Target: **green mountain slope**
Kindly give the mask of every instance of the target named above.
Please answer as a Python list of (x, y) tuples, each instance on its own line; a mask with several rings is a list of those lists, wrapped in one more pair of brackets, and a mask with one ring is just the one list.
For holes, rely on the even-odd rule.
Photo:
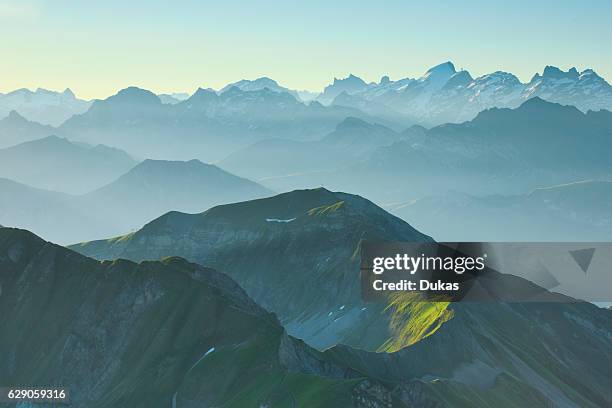
[(235, 407), (258, 406), (356, 407), (377, 406), (378, 396), (367, 390), (378, 390), (389, 397), (391, 392), (375, 381), (365, 381), (364, 376), (310, 349), (304, 344), (285, 336), (275, 317), (254, 304), (236, 284), (223, 274), (176, 258), (138, 264), (123, 260), (100, 263), (44, 241), (26, 231), (2, 228), (0, 232), (0, 313), (4, 316), (0, 323), (0, 383), (27, 386), (51, 385), (70, 387), (73, 407), (176, 407), (211, 406)]

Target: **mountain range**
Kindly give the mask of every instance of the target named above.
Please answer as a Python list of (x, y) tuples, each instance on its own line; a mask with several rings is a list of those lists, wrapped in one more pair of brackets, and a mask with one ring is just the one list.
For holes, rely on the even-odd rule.
[(409, 296), (391, 296), (381, 303), (363, 303), (360, 296), (359, 249), (362, 240), (427, 242), (431, 239), (361, 197), (318, 189), (292, 192), (266, 199), (216, 207), (196, 216), (172, 212), (148, 224), (141, 230), (128, 236), (72, 246), (74, 250), (99, 259), (125, 258), (138, 262), (148, 259), (159, 259), (171, 253), (225, 271), (259, 304), (276, 315), (289, 334), (324, 352), (325, 356), (347, 363), (352, 369), (385, 382), (410, 384), (418, 378), (420, 396), (433, 406), (606, 406), (612, 401), (609, 358), (612, 341), (606, 333), (612, 323), (609, 311), (555, 294), (546, 295), (552, 303), (437, 303), (419, 302)]
[[(318, 140), (347, 117), (351, 116), (382, 124), (397, 130), (416, 124), (429, 127), (449, 123), (459, 123), (474, 119), (481, 111), (492, 108), (516, 108), (533, 96), (564, 105), (572, 105), (583, 111), (612, 110), (612, 87), (592, 69), (563, 71), (553, 66), (546, 66), (541, 74), (535, 74), (529, 82), (523, 83), (513, 74), (500, 71), (474, 78), (465, 70), (457, 70), (450, 61), (428, 69), (422, 77), (392, 80), (386, 75), (377, 83), (368, 83), (353, 74), (341, 80), (337, 78), (318, 95), (285, 87), (268, 77), (233, 82), (218, 90), (199, 89), (190, 96), (184, 93), (155, 95), (151, 92), (133, 87), (127, 88), (108, 98), (89, 102), (77, 100), (69, 89), (61, 94), (43, 90), (33, 92), (22, 89), (0, 96), (0, 101), (4, 100), (4, 115), (0, 104), (0, 118), (14, 110), (30, 120), (61, 127), (53, 133), (73, 139), (95, 144), (113, 145), (141, 157), (188, 160), (194, 157), (208, 161), (218, 160), (232, 151), (263, 139), (278, 138), (297, 140)], [(37, 106), (58, 105), (63, 112), (61, 119), (47, 120), (27, 109), (26, 100)], [(181, 144), (167, 142), (175, 135), (181, 136)], [(189, 157), (187, 150), (196, 153)]]
[(38, 122), (47, 125), (58, 126), (73, 115), (85, 112), (90, 107), (90, 102), (84, 100), (78, 99), (69, 88), (62, 92), (57, 92), (39, 88), (34, 91), (23, 88), (4, 94), (0, 94), (0, 118), (3, 118), (12, 111), (16, 111), (30, 120)]
[(86, 113), (74, 116), (58, 128), (58, 134), (89, 143), (106, 143), (116, 146), (141, 157), (189, 160), (195, 158), (211, 161), (218, 160), (232, 151), (262, 139), (276, 137), (299, 140), (315, 140), (330, 132), (340, 122), (348, 116), (369, 117), (355, 109), (336, 106), (326, 107), (316, 102), (306, 105), (287, 92), (278, 92), (267, 88), (246, 92), (234, 86), (220, 94), (210, 90), (200, 89), (186, 100), (173, 104), (165, 104), (152, 92), (136, 88), (128, 88), (104, 100), (95, 101)]
[(582, 111), (606, 109), (612, 111), (612, 86), (590, 69), (579, 72), (574, 68), (565, 72), (554, 66), (546, 66), (542, 74), (535, 74), (528, 83), (521, 83), (517, 77), (510, 73), (500, 71), (474, 78), (465, 70), (458, 71), (450, 61), (429, 69), (422, 77), (415, 79), (407, 78), (392, 82), (388, 77), (383, 77), (379, 83), (368, 84), (353, 75), (343, 80), (335, 80), (333, 84), (326, 88), (318, 100), (335, 105), (358, 107), (366, 113), (381, 112), (381, 106), (389, 110), (388, 115), (400, 113), (411, 119), (417, 124), (433, 126), (445, 123), (458, 123), (474, 119), (479, 112), (493, 107), (504, 108), (516, 108), (525, 101), (536, 96), (551, 102), (575, 106)]
[(152, 219), (172, 210), (200, 212), (215, 205), (269, 196), (272, 192), (251, 181), (237, 177), (218, 168), (198, 161), (180, 162), (145, 160), (105, 186), (85, 194), (73, 195), (38, 189), (9, 180), (0, 178), (0, 221), (2, 225), (26, 228), (47, 239), (66, 244), (125, 233), (140, 227)]

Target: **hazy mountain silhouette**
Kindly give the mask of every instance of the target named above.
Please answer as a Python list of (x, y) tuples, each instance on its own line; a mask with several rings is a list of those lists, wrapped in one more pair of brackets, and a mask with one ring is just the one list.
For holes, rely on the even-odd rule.
[(66, 139), (55, 136), (49, 136), (42, 139), (27, 142), (0, 150), (0, 177), (6, 178), (38, 188), (76, 194), (85, 193), (110, 182), (129, 169), (133, 167), (136, 163), (131, 157), (121, 150), (102, 145), (92, 146), (74, 143)]
[(53, 127), (28, 120), (15, 111), (13, 110), (4, 118), (0, 120), (0, 148), (9, 147), (17, 144), (42, 138), (48, 136), (52, 135), (56, 132)]
[(169, 94), (158, 94), (158, 98), (159, 97), (161, 102), (165, 104), (175, 104), (180, 102), (181, 101), (188, 99), (190, 95), (187, 93), (173, 93)]
[(73, 243), (83, 239), (92, 239), (103, 234), (112, 234), (121, 229), (117, 229), (113, 219), (105, 219), (92, 212), (90, 208), (80, 202), (77, 197), (62, 193), (37, 189), (9, 180), (0, 178), (0, 224), (6, 226), (16, 226), (30, 230), (37, 234), (55, 242), (68, 243)]
[(36, 189), (8, 180), (0, 179), (0, 221), (2, 225), (26, 228), (49, 240), (65, 244), (125, 233), (142, 226), (152, 219), (172, 210), (200, 212), (216, 205), (269, 196), (272, 192), (251, 181), (230, 174), (214, 166), (205, 164), (198, 161), (178, 162), (146, 160), (133, 168), (113, 182), (92, 192), (77, 196)]
[(269, 184), (284, 190), (283, 185), (276, 185), (276, 180), (282, 181), (283, 176), (302, 174), (306, 175), (329, 171), (343, 167), (362, 159), (369, 153), (379, 147), (389, 145), (402, 139), (402, 135), (382, 125), (368, 123), (358, 118), (350, 117), (343, 121), (330, 133), (318, 141), (304, 142), (280, 139), (270, 139), (261, 141), (233, 153), (219, 162), (220, 166), (238, 174), (260, 179)]
[(563, 241), (567, 242), (592, 241), (612, 241), (612, 182), (602, 181), (585, 181), (535, 190), (527, 194), (517, 195), (497, 195), (480, 197), (458, 192), (450, 193), (441, 196), (427, 197), (407, 203), (390, 206), (390, 211), (441, 241), (501, 241), (524, 242), (542, 241), (546, 242)]
[(249, 180), (235, 176), (213, 165), (203, 163), (197, 160), (192, 160), (188, 162), (145, 160), (110, 184), (83, 196), (89, 207), (105, 214), (110, 219), (122, 226), (127, 230), (140, 227), (146, 222), (171, 210), (193, 213), (202, 211), (216, 205), (253, 199), (272, 195), (273, 192)]

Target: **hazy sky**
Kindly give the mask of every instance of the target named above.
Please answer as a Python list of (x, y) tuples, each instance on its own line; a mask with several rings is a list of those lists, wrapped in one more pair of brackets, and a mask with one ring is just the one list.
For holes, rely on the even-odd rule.
[(267, 75), (292, 88), (319, 90), (334, 78), (352, 73), (374, 82), (387, 73), (392, 79), (420, 76), (427, 68), (447, 60), (477, 76), (497, 70), (513, 72), (524, 82), (548, 64), (562, 67), (592, 68), (610, 81), (612, 76), (612, 0), (575, 1), (571, 0), (509, 1), (346, 1), (342, 0), (264, 1), (171, 1), (107, 0), (96, 2), (88, 0), (0, 0), (0, 93), (26, 86), (59, 90), (70, 86), (81, 98), (105, 97), (126, 86), (135, 85), (159, 92), (192, 91), (199, 86), (218, 88), (231, 81)]

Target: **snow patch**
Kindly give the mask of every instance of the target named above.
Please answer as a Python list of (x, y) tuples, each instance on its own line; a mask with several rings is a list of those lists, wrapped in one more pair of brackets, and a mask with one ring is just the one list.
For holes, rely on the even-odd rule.
[(286, 219), (268, 218), (267, 217), (266, 222), (267, 222), (288, 223), (293, 221), (297, 218)]

